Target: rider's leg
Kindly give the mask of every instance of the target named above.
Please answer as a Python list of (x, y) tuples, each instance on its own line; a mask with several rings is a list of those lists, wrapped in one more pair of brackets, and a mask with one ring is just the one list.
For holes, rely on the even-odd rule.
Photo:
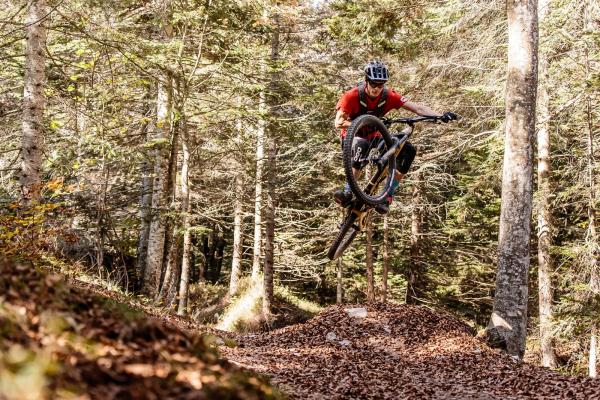
[(393, 202), (393, 197), (401, 181), (407, 173), (416, 155), (416, 148), (411, 143), (407, 142), (398, 156), (396, 163), (396, 169), (393, 182), (388, 192), (387, 202), (379, 205), (376, 207), (376, 211), (382, 214), (386, 214), (389, 210), (389, 205)]
[(389, 192), (388, 190), (388, 195), (392, 197), (395, 193), (400, 183), (405, 176), (406, 174), (401, 172), (398, 170), (395, 171), (394, 179), (391, 186)]

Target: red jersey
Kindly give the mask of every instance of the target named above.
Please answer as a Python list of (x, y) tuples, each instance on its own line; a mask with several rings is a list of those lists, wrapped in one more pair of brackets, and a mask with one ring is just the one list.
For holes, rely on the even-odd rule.
[[(340, 110), (349, 115), (350, 120), (352, 120), (359, 116), (360, 111), (359, 92), (358, 86), (344, 93), (336, 104), (336, 111)], [(401, 108), (408, 100), (408, 99), (389, 88), (386, 102), (383, 107), (383, 114), (385, 114), (392, 110)], [(377, 98), (372, 98), (367, 95), (365, 95), (368, 110), (375, 110), (380, 100), (383, 93), (383, 89)], [(346, 128), (342, 128), (341, 133), (342, 139), (346, 134)]]

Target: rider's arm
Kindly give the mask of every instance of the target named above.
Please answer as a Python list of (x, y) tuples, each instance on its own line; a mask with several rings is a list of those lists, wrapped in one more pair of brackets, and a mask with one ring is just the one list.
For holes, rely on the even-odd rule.
[(402, 106), (403, 108), (408, 110), (421, 116), (441, 116), (442, 114), (433, 110), (427, 106), (418, 104), (410, 101), (406, 101)]
[(349, 119), (349, 115), (340, 109), (338, 109), (336, 114), (335, 121), (335, 127), (339, 129), (349, 127), (351, 124), (351, 120)]

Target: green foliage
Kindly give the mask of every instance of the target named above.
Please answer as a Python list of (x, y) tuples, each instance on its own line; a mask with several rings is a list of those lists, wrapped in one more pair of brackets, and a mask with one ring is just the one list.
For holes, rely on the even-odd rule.
[(367, 48), (372, 55), (400, 53), (407, 56), (419, 46), (414, 34), (415, 30), (427, 36), (427, 27), (424, 27), (424, 11), (419, 0), (408, 1), (403, 4), (390, 0), (372, 2), (361, 0), (354, 1), (335, 1), (330, 4), (334, 15), (327, 21), (330, 34), (340, 42), (348, 46), (348, 53), (353, 48)]
[[(317, 311), (315, 305), (296, 298), (296, 294), (321, 304), (335, 301), (336, 267), (324, 258), (341, 216), (330, 195), (344, 183), (338, 133), (332, 127), (336, 101), (343, 91), (362, 79), (362, 67), (369, 58), (382, 58), (391, 69), (390, 86), (410, 99), (439, 111), (453, 110), (464, 116), (460, 123), (421, 128), (412, 138), (419, 152), (412, 171), (420, 170), (420, 182), (412, 172), (401, 185), (390, 214), (391, 266), (388, 298), (399, 303), (405, 300), (409, 273), (417, 265), (424, 282), (423, 301), (451, 308), (481, 327), (489, 317), (494, 285), (502, 167), (506, 41), (505, 2), (484, 0), (435, 2), (423, 0), (391, 1), (344, 0), (280, 3), (280, 59), (270, 61), (270, 35), (276, 27), (268, 16), (270, 1), (174, 2), (162, 13), (148, 5), (129, 1), (66, 0), (49, 22), (43, 179), (47, 184), (42, 202), (26, 210), (19, 207), (18, 170), (25, 43), (22, 28), (8, 32), (2, 44), (0, 174), (0, 252), (42, 261), (64, 254), (112, 278), (113, 287), (123, 284), (117, 276), (131, 274), (140, 231), (140, 199), (143, 176), (153, 177), (155, 150), (171, 148), (175, 139), (156, 137), (157, 82), (173, 78), (172, 133), (187, 128), (190, 149), (191, 225), (195, 272), (205, 260), (202, 237), (219, 231), (226, 242), (220, 279), (215, 285), (192, 284), (191, 313), (214, 323), (229, 304), (216, 302), (225, 297), (233, 236), (233, 207), (237, 195), (243, 201), (244, 272), (251, 267), (257, 129), (264, 121), (268, 137), (277, 139), (276, 278), (291, 289), (278, 289), (282, 299), (296, 307)], [(569, 357), (567, 371), (580, 371), (585, 360), (583, 347), (594, 321), (596, 301), (590, 282), (594, 245), (590, 240), (589, 207), (598, 211), (598, 156), (591, 167), (588, 162), (588, 130), (591, 125), (593, 148), (598, 149), (598, 66), (600, 38), (597, 30), (583, 27), (583, 3), (570, 0), (555, 0), (542, 26), (540, 49), (548, 55), (552, 145), (554, 244), (556, 300), (560, 311), (554, 324)], [(362, 235), (344, 255), (345, 300), (362, 303), (366, 296), (365, 245)], [(411, 260), (411, 216), (416, 206), (420, 206), (423, 230), (419, 260)], [(183, 215), (180, 198), (172, 196), (162, 212), (181, 240)], [(382, 221), (375, 218), (375, 269), (378, 281), (382, 268)], [(21, 24), (24, 15), (15, 1), (0, 11), (1, 20)], [(422, 204), (415, 204), (411, 189), (418, 184), (423, 192)], [(235, 193), (233, 182), (238, 175), (244, 182), (242, 193)], [(121, 260), (114, 265), (97, 265), (102, 257)], [(259, 108), (260, 93), (266, 92), (269, 107)], [(535, 238), (532, 234), (532, 270), (535, 274)], [(19, 327), (7, 322), (0, 329), (10, 332)], [(257, 297), (248, 314), (259, 312)], [(591, 193), (590, 175), (595, 182), (596, 193)], [(213, 306), (206, 316), (199, 311)], [(180, 174), (171, 184), (180, 185)]]

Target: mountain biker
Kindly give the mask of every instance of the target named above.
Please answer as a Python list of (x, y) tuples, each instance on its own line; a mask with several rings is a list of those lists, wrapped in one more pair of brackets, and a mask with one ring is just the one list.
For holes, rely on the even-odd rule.
[[(364, 69), (365, 81), (343, 94), (337, 103), (336, 108), (335, 127), (341, 129), (341, 140), (346, 136), (346, 130), (351, 124), (354, 119), (364, 114), (372, 114), (381, 118), (391, 110), (403, 108), (421, 116), (439, 116), (444, 123), (458, 118), (452, 111), (441, 114), (424, 105), (420, 105), (410, 101), (393, 90), (384, 87), (389, 77), (388, 69), (384, 63), (375, 59), (366, 64)], [(392, 186), (389, 191), (385, 202), (376, 206), (376, 211), (381, 214), (387, 214), (395, 192), (400, 182), (408, 171), (416, 155), (416, 149), (411, 143), (407, 142), (398, 156), (396, 162), (396, 170)], [(373, 141), (380, 140), (381, 136), (379, 132), (365, 131), (361, 130), (354, 139), (353, 146), (353, 155), (359, 149), (364, 153), (374, 145)], [(353, 198), (348, 182), (345, 187), (334, 192), (334, 197), (337, 203), (344, 207), (348, 206)], [(360, 175), (360, 164), (358, 163), (352, 168), (355, 176)]]

